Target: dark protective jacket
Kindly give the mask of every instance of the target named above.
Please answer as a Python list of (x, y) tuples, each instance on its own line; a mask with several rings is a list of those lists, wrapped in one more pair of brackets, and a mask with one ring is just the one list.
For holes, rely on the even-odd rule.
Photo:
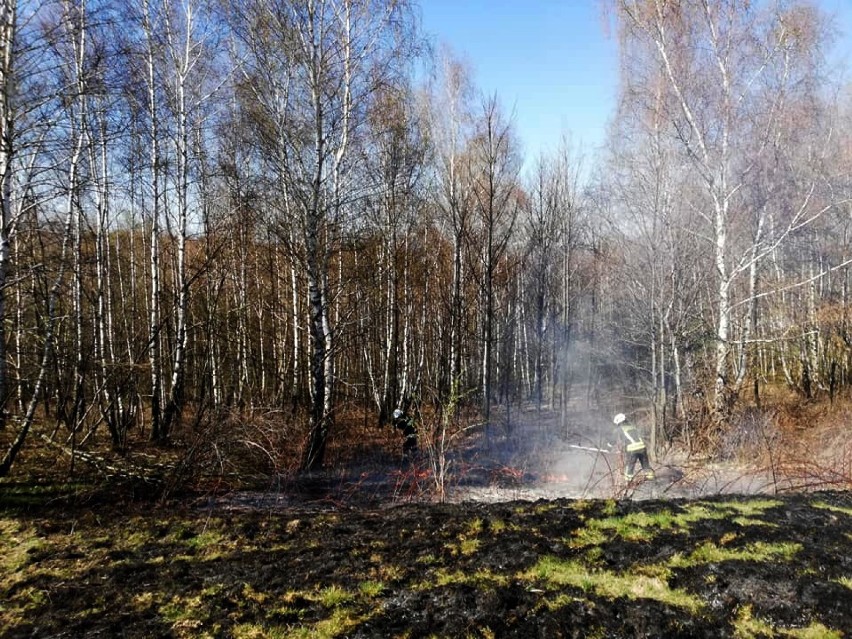
[(645, 450), (646, 446), (637, 428), (629, 422), (625, 421), (620, 424), (617, 428), (618, 433), (625, 443), (625, 450), (628, 452), (637, 452)]
[(417, 432), (412, 419), (406, 415), (402, 415), (401, 417), (394, 419), (394, 426), (401, 431), (404, 437), (403, 444), (403, 451), (406, 456), (417, 450)]

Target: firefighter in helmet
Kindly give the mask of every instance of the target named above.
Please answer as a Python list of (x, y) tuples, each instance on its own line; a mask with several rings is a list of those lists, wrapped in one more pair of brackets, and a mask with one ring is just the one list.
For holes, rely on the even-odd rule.
[(394, 427), (400, 430), (403, 435), (403, 461), (411, 461), (416, 453), (418, 448), (417, 437), (417, 432), (413, 424), (413, 420), (406, 415), (404, 411), (398, 408), (393, 413), (393, 421)]
[(623, 444), (625, 455), (625, 463), (624, 476), (627, 481), (631, 481), (634, 477), (634, 469), (638, 460), (647, 479), (651, 480), (655, 479), (655, 473), (650, 465), (646, 446), (636, 427), (630, 423), (625, 414), (619, 413), (614, 416), (613, 422), (615, 425), (618, 438)]

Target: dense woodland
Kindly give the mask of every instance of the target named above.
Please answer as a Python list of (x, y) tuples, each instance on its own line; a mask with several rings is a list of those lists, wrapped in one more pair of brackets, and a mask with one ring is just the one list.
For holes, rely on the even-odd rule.
[(829, 17), (805, 0), (610, 0), (600, 10), (620, 45), (622, 76), (608, 143), (598, 154), (582, 153), (565, 139), (552, 154), (528, 158), (500, 95), (482, 95), (462, 56), (428, 40), (419, 28), (419, 6), (402, 0), (0, 0), (0, 317), (0, 396), (3, 400), (0, 476), (8, 475), (26, 438), (45, 437), (81, 450), (105, 441), (122, 451), (136, 435), (164, 445), (181, 429), (269, 414), (298, 446), (303, 471), (323, 466), (329, 437), (356, 411), (381, 424), (397, 406), (443, 416), (464, 407), (488, 424), (495, 407), (531, 403), (556, 409), (577, 401), (610, 412), (617, 396), (654, 416), (654, 438), (710, 446), (743, 406), (760, 406), (766, 388), (789, 388), (807, 398), (835, 399), (852, 385), (849, 284), (852, 234), (852, 96), (831, 56), (837, 35)]

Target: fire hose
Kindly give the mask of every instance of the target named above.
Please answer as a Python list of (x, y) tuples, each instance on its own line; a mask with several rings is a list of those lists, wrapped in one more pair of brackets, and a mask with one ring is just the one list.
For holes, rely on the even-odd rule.
[(567, 447), (575, 449), (601, 453), (605, 454), (609, 454), (614, 451), (599, 448), (586, 446), (576, 445), (570, 445)]

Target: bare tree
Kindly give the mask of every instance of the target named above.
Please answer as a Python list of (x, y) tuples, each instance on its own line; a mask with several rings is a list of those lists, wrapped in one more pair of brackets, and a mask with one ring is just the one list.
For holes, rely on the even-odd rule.
[(449, 305), (450, 313), (448, 369), (445, 392), (446, 396), (457, 396), (462, 390), (459, 386), (462, 379), (462, 356), (464, 331), (463, 284), (467, 277), (463, 257), (469, 239), (473, 198), (471, 177), (466, 165), (465, 155), (472, 132), (472, 109), (473, 87), (470, 71), (445, 48), (439, 60), (437, 86), (432, 89), (429, 101), (430, 136), (434, 144), (436, 203), (441, 213), (442, 222), (448, 226), (452, 247), (452, 281)]
[(222, 81), (211, 81), (217, 45), (216, 28), (208, 5), (200, 0), (186, 0), (174, 14), (167, 8), (163, 10), (164, 42), (171, 77), (167, 81), (167, 94), (175, 123), (173, 138), (175, 163), (174, 187), (177, 210), (175, 272), (174, 278), (175, 298), (174, 305), (175, 335), (171, 366), (171, 381), (161, 427), (160, 438), (167, 438), (174, 421), (180, 418), (185, 398), (187, 345), (188, 341), (187, 325), (190, 301), (190, 277), (187, 271), (187, 246), (190, 220), (197, 207), (192, 201), (196, 191), (191, 188), (191, 177), (198, 172), (193, 170), (193, 150), (199, 151), (200, 132), (205, 120), (207, 103)]
[(14, 106), (12, 102), (12, 94), (15, 81), (14, 52), (17, 17), (17, 0), (3, 0), (0, 10), (0, 429), (5, 428), (7, 417), (6, 405), (9, 399), (9, 390), (6, 345), (6, 296), (10, 254), (10, 237), (13, 231), (12, 190), (12, 166), (14, 150)]
[[(77, 119), (71, 127), (71, 143), (68, 148), (61, 148), (53, 166), (48, 169), (52, 174), (64, 177), (64, 188), (57, 190), (60, 195), (54, 203), (63, 217), (58, 235), (60, 248), (51, 256), (54, 276), (46, 291), (43, 320), (39, 337), (40, 344), (38, 361), (33, 372), (32, 389), (23, 412), (17, 419), (18, 429), (14, 439), (0, 462), (0, 478), (8, 474), (36, 418), (36, 410), (47, 388), (57, 334), (58, 308), (75, 232), (75, 220), (78, 220), (79, 172), (84, 139)], [(0, 34), (12, 40), (0, 44), (9, 47), (2, 72), (3, 85), (0, 89), (3, 113), (2, 147), (7, 155), (0, 154), (0, 170), (4, 169), (2, 161), (5, 157), (4, 207), (4, 235), (0, 240), (7, 242), (5, 259), (8, 259), (8, 233), (12, 233), (23, 209), (18, 208), (18, 215), (12, 215), (12, 178), (10, 164), (14, 161), (15, 125), (20, 106), (13, 103), (14, 87), (20, 88), (21, 80), (15, 67), (17, 48), (16, 36), (17, 4), (4, 2), (2, 16), (4, 20)], [(22, 111), (29, 115), (38, 114), (40, 109), (49, 103), (54, 110), (63, 96), (79, 105), (81, 100), (76, 72), (81, 68), (72, 62), (68, 76), (74, 79), (69, 85), (61, 80), (61, 72), (44, 79), (44, 86), (38, 86), (42, 93), (30, 95), (33, 105)], [(47, 59), (45, 44), (58, 44), (52, 39), (61, 37), (47, 20), (43, 26), (46, 37), (41, 38), (35, 48)], [(72, 25), (73, 41), (78, 43), (86, 24), (79, 20)], [(58, 132), (54, 122), (39, 122), (44, 128), (37, 138)], [(45, 69), (33, 67), (33, 76), (41, 76)], [(4, 290), (6, 282), (0, 281), (0, 290)], [(61, 140), (65, 137), (60, 133), (57, 138)], [(28, 151), (34, 154), (37, 149), (33, 148)], [(72, 50), (80, 51), (72, 45)], [(80, 14), (70, 16), (79, 18)]]
[(482, 409), (486, 422), (489, 418), (492, 393), (495, 336), (494, 332), (495, 316), (495, 278), (500, 261), (505, 252), (512, 234), (519, 207), (517, 196), (519, 187), (517, 178), (520, 168), (520, 163), (512, 124), (502, 115), (496, 95), (484, 100), (481, 113), (477, 119), (468, 159), (475, 204), (476, 224), (481, 244), (482, 343), (481, 358), (481, 387)]
[[(331, 278), (334, 255), (339, 251), (345, 213), (354, 195), (352, 151), (364, 127), (371, 94), (385, 83), (392, 83), (398, 68), (405, 68), (406, 37), (411, 35), (407, 3), (359, 0), (306, 0), (288, 5), (269, 1), (248, 4), (243, 26), (237, 28), (248, 55), (246, 81), (252, 96), (281, 180), (285, 206), (284, 238), (304, 269), (307, 291), (310, 344), (310, 432), (301, 467), (309, 471), (322, 464), (334, 414), (335, 368), (336, 343), (333, 304), (339, 298), (341, 278), (334, 288)], [(270, 46), (280, 46), (287, 59), (283, 65)]]
[(579, 188), (580, 161), (564, 137), (554, 155), (542, 155), (537, 162), (528, 188), (528, 201), (522, 212), (519, 229), (524, 255), (522, 311), (527, 316), (532, 338), (524, 361), (531, 360), (532, 371), (528, 374), (528, 392), (539, 408), (547, 397), (553, 405), (558, 396), (562, 402), (567, 401), (568, 356), (574, 279), (573, 273), (582, 235), (581, 206)]
[[(378, 91), (369, 117), (370, 135), (366, 164), (369, 172), (368, 178), (378, 191), (371, 201), (370, 229), (377, 235), (378, 271), (385, 280), (382, 302), (376, 308), (364, 307), (363, 312), (378, 312), (384, 319), (384, 333), (380, 377), (373, 371), (372, 357), (366, 357), (380, 423), (385, 424), (392, 409), (410, 401), (413, 352), (411, 346), (412, 324), (416, 316), (413, 308), (410, 271), (413, 267), (412, 234), (416, 232), (418, 201), (418, 185), (422, 177), (426, 144), (411, 90), (400, 85)], [(372, 285), (376, 278), (372, 271), (366, 284)]]
[[(742, 303), (749, 305), (756, 295), (751, 285), (739, 290), (737, 284), (741, 277), (753, 282), (759, 262), (768, 255), (770, 247), (780, 242), (794, 230), (812, 221), (822, 209), (813, 201), (813, 180), (796, 194), (798, 202), (779, 223), (771, 240), (766, 236), (766, 208), (750, 187), (786, 123), (785, 113), (792, 97), (810, 88), (800, 81), (802, 69), (812, 68), (821, 42), (819, 15), (794, 2), (789, 6), (731, 0), (712, 0), (672, 3), (656, 0), (618, 0), (624, 46), (647, 60), (665, 80), (666, 92), (662, 101), (666, 116), (702, 191), (690, 204), (701, 215), (707, 225), (706, 238), (713, 248), (713, 265), (716, 277), (713, 411), (717, 421), (724, 422), (742, 383), (734, 356), (734, 310)], [(752, 325), (745, 323), (743, 338), (747, 341)], [(633, 84), (637, 95), (641, 95), (640, 86)], [(742, 300), (734, 297), (744, 290)]]
[[(643, 78), (643, 83), (654, 87), (653, 98), (638, 108), (629, 89), (623, 97), (624, 102), (611, 137), (605, 189), (610, 189), (613, 207), (610, 232), (618, 248), (614, 319), (617, 324), (622, 350), (620, 358), (627, 366), (636, 366), (638, 376), (647, 387), (654, 413), (654, 427), (651, 431), (652, 449), (659, 437), (667, 437), (667, 407), (676, 402), (683, 418), (683, 391), (680, 371), (682, 350), (691, 345), (688, 330), (696, 300), (707, 284), (701, 271), (693, 271), (690, 262), (706, 263), (706, 249), (690, 231), (700, 223), (690, 212), (679, 207), (678, 203), (688, 199), (689, 175), (683, 171), (662, 102), (664, 81), (653, 76)], [(636, 365), (635, 349), (646, 349), (647, 354)], [(669, 397), (671, 386), (676, 391)]]

